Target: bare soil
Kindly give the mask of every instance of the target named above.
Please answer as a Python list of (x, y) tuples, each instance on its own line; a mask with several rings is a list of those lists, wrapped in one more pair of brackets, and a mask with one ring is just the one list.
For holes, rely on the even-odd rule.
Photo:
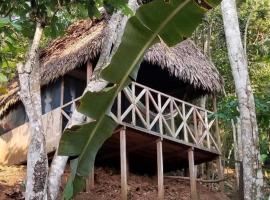
[[(120, 193), (121, 189), (120, 184), (120, 175), (117, 170), (113, 170), (109, 168), (97, 168), (95, 171), (95, 187), (88, 192), (84, 192), (78, 195), (74, 200), (120, 200)], [(5, 200), (16, 199), (14, 200), (24, 199), (24, 192), (25, 185), (24, 181), (26, 173), (26, 166), (0, 166), (0, 200)], [(130, 174), (128, 178), (128, 199), (133, 200), (153, 200), (157, 199), (157, 182), (156, 177), (150, 177), (146, 175), (140, 175)], [(165, 200), (190, 200), (190, 189), (188, 181), (165, 179)], [(227, 196), (218, 191), (214, 191), (203, 185), (197, 184), (201, 200), (230, 200)], [(68, 171), (63, 178), (63, 183), (67, 181)]]
[(26, 173), (26, 167), (24, 166), (1, 166), (0, 164), (0, 200), (6, 200), (13, 199), (17, 200), (24, 199), (24, 194), (25, 186), (24, 182)]
[[(120, 200), (120, 193), (121, 189), (120, 184), (120, 177), (119, 172), (106, 168), (99, 168), (95, 170), (95, 188), (88, 193), (83, 193), (77, 196), (75, 200)], [(128, 178), (128, 200), (153, 200), (157, 199), (157, 182), (156, 177), (142, 176), (130, 174)], [(165, 200), (190, 200), (190, 189), (188, 181), (165, 179)], [(213, 191), (202, 185), (198, 184), (198, 188), (201, 200), (229, 200), (229, 198), (225, 195), (217, 191)]]

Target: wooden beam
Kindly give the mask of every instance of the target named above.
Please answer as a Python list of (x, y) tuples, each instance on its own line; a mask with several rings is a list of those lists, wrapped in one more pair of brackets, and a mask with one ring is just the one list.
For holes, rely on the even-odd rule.
[[(207, 180), (201, 179), (196, 179), (196, 181), (204, 183), (218, 183), (224, 181), (224, 179), (211, 179)], [(190, 182), (190, 177), (182, 176), (164, 176), (164, 178), (173, 179), (189, 180)]]
[(127, 200), (127, 164), (126, 147), (126, 131), (125, 126), (120, 132), (120, 151), (121, 169), (121, 199), (123, 200)]
[(163, 153), (162, 146), (162, 142), (159, 138), (159, 140), (157, 140), (157, 167), (158, 183), (158, 200), (163, 200), (164, 198), (164, 182), (163, 165)]
[(196, 172), (194, 162), (194, 149), (192, 148), (191, 147), (188, 151), (189, 168), (190, 179), (191, 195), (191, 200), (198, 200), (198, 196), (196, 184)]

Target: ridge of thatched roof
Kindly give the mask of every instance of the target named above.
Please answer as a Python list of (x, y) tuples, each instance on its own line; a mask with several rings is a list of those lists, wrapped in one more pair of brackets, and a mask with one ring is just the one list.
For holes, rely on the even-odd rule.
[[(41, 75), (41, 85), (45, 85), (72, 70), (78, 66), (96, 58), (100, 51), (103, 40), (106, 36), (105, 28), (107, 24), (107, 20), (89, 20), (91, 19), (79, 21), (70, 26), (65, 35), (56, 39), (41, 51), (40, 57)], [(209, 93), (213, 93), (221, 91), (222, 85), (222, 79), (212, 62), (200, 51), (190, 39), (188, 39), (175, 46), (170, 48), (163, 44), (157, 44), (150, 48), (144, 57), (144, 60), (168, 70), (172, 76), (176, 76), (181, 80), (192, 85), (195, 88), (200, 89)], [(19, 92), (19, 86), (18, 81), (14, 80), (9, 86), (9, 91), (7, 94), (0, 96), (0, 116), (12, 105), (19, 101), (18, 90)]]

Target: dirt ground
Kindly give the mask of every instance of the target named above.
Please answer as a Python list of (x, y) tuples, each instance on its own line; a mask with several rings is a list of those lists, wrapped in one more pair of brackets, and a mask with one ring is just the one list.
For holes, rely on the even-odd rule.
[[(99, 168), (95, 170), (95, 188), (88, 193), (83, 193), (78, 196), (76, 200), (111, 200), (120, 200), (120, 177), (118, 172), (110, 169)], [(153, 200), (157, 199), (157, 182), (156, 177), (141, 176), (130, 174), (128, 178), (128, 183), (129, 187), (128, 190), (128, 199), (133, 200)], [(189, 182), (187, 181), (171, 180), (165, 179), (165, 200), (190, 200), (190, 191)], [(225, 200), (230, 199), (219, 192), (215, 192), (208, 189), (208, 188), (198, 184), (198, 188), (200, 195), (200, 200)]]
[[(107, 168), (96, 168), (95, 171), (95, 187), (89, 192), (85, 192), (78, 195), (74, 200), (120, 200), (120, 176), (118, 171)], [(16, 200), (23, 199), (24, 193), (23, 193), (25, 186), (24, 180), (26, 173), (26, 166), (0, 166), (0, 200), (7, 200), (14, 199)], [(151, 177), (144, 175), (138, 175), (130, 174), (128, 180), (128, 199), (133, 200), (153, 200), (157, 199), (157, 194), (156, 177)], [(190, 200), (190, 190), (188, 181), (172, 180), (165, 179), (165, 200)], [(225, 195), (219, 192), (212, 190), (205, 186), (198, 184), (198, 188), (201, 200), (229, 200), (229, 198)], [(65, 182), (66, 178), (65, 176), (62, 181)]]
[(22, 165), (23, 166), (9, 166), (11, 167), (5, 166), (1, 166), (0, 164), (0, 200), (4, 200), (15, 199), (15, 200), (24, 199), (23, 193), (25, 186), (24, 181), (26, 173), (26, 167)]

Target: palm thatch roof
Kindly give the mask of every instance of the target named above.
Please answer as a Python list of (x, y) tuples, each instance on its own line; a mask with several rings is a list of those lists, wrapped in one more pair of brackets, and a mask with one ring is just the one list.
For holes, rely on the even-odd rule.
[[(87, 60), (94, 60), (99, 54), (103, 40), (106, 36), (105, 28), (107, 24), (107, 20), (92, 20), (82, 20), (70, 26), (65, 35), (55, 40), (42, 50), (40, 55), (41, 71), (41, 84), (45, 85), (65, 74), (77, 67), (87, 62)], [(145, 61), (158, 66), (169, 71), (172, 76), (174, 76), (198, 89), (202, 90), (209, 93), (213, 93), (221, 91), (222, 85), (222, 79), (212, 62), (200, 51), (190, 39), (188, 39), (169, 49), (165, 44), (157, 44), (151, 47), (145, 55), (144, 58)], [(19, 101), (18, 90), (19, 92), (19, 82), (15, 79), (9, 85), (9, 89), (7, 94), (0, 96), (0, 117), (11, 106)]]

